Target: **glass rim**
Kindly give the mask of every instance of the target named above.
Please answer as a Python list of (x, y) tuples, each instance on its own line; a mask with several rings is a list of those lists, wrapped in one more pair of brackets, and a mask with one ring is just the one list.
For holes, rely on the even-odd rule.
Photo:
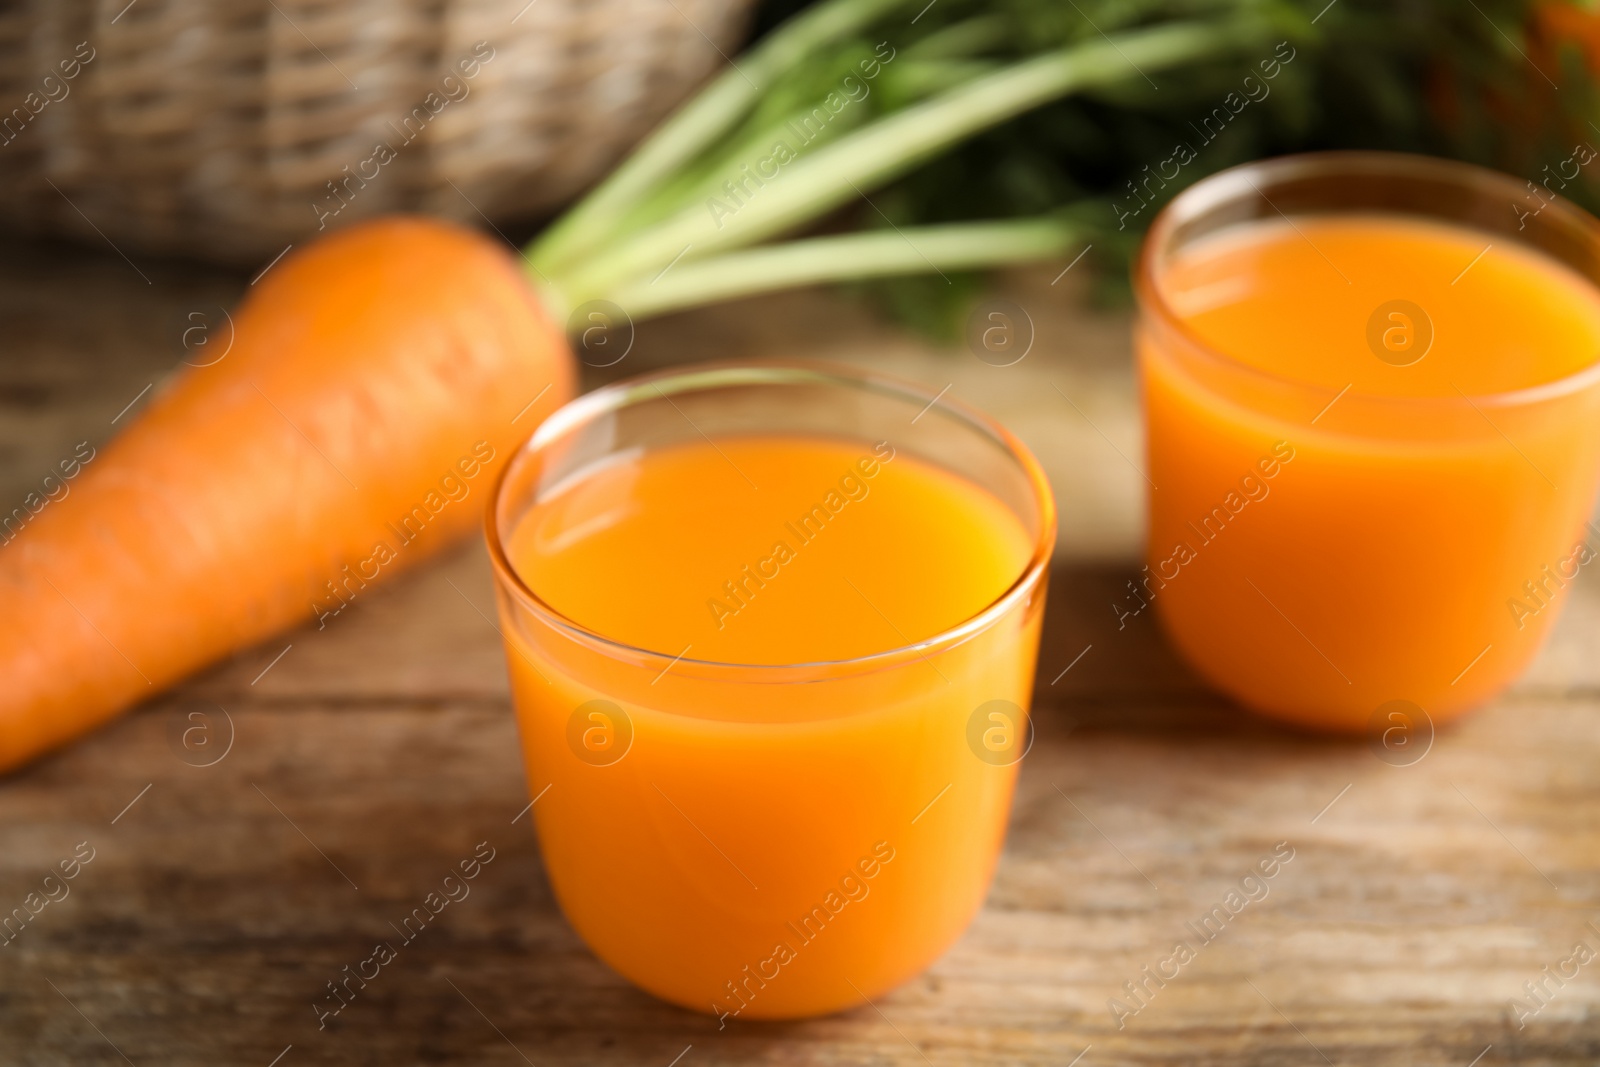
[[(998, 421), (971, 406), (923, 386), (879, 373), (821, 361), (781, 360), (769, 362), (711, 361), (644, 373), (599, 388), (571, 400), (551, 414), (517, 448), (497, 476), (486, 509), (486, 540), (497, 584), (547, 625), (611, 658), (644, 659), (688, 666), (713, 675), (759, 673), (770, 681), (794, 682), (875, 671), (957, 646), (990, 627), (1036, 587), (1047, 572), (1055, 545), (1057, 514), (1054, 498), (1044, 471), (1030, 450)], [(941, 407), (998, 445), (1020, 468), (1038, 510), (1039, 527), (1029, 559), (1012, 583), (979, 611), (927, 638), (847, 659), (761, 664), (705, 660), (641, 647), (617, 640), (575, 621), (539, 597), (521, 577), (505, 552), (497, 517), (511, 478), (534, 456), (595, 419), (646, 400), (734, 386), (821, 384), (874, 392)]]
[[(1294, 154), (1243, 163), (1204, 178), (1177, 194), (1157, 215), (1141, 243), (1132, 271), (1135, 295), (1141, 314), (1149, 314), (1212, 365), (1257, 382), (1322, 397), (1336, 390), (1296, 380), (1243, 362), (1204, 340), (1176, 312), (1158, 285), (1158, 263), (1165, 255), (1160, 251), (1178, 226), (1188, 223), (1249, 191), (1266, 198), (1261, 189), (1287, 179), (1326, 174), (1384, 174), (1399, 178), (1427, 178), (1464, 188), (1504, 194), (1514, 201), (1525, 193), (1517, 179), (1493, 169), (1459, 161), (1410, 153), (1377, 151), (1326, 151)], [(1342, 397), (1385, 408), (1464, 410), (1481, 405), (1499, 409), (1532, 405), (1576, 392), (1600, 380), (1600, 352), (1591, 363), (1563, 377), (1510, 390), (1453, 396), (1395, 396), (1352, 389)], [(1554, 192), (1544, 208), (1579, 230), (1600, 250), (1600, 221), (1570, 200)], [(1387, 213), (1448, 221), (1446, 217), (1396, 210)], [(1554, 260), (1552, 255), (1528, 243), (1527, 249)], [(1600, 280), (1579, 274), (1598, 291)], [(1555, 261), (1578, 273), (1569, 263)]]

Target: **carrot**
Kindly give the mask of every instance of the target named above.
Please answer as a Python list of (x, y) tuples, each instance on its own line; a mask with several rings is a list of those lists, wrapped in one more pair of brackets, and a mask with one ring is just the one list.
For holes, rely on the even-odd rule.
[[(556, 323), (648, 315), (796, 284), (984, 267), (1059, 255), (1083, 239), (1083, 226), (1065, 218), (980, 220), (791, 239), (785, 236), (896, 178), (976, 132), (1057, 97), (1131, 84), (1149, 73), (1212, 60), (1248, 43), (1231, 18), (1140, 21), (1107, 36), (1069, 31), (1038, 42), (1027, 20), (1012, 21), (998, 63), (940, 63), (995, 29), (987, 8), (968, 0), (965, 14), (933, 13), (915, 32), (924, 38), (922, 66), (909, 39), (904, 59), (878, 32), (891, 24), (897, 36), (920, 20), (924, 0), (822, 0), (774, 31), (659, 128), (618, 169), (529, 246), (520, 265), (488, 240), (444, 223), (398, 218), (350, 226), (271, 266), (235, 317), (236, 340), (222, 361), (184, 371), (75, 478), (71, 493), (39, 511), (0, 547), (0, 772), (68, 741), (206, 664), (297, 624), (325, 625), (364, 592), (476, 527), (494, 474), (516, 443), (574, 391), (575, 363)], [(825, 138), (796, 135), (788, 108), (800, 119), (841, 111), (840, 84), (858, 107)], [(884, 89), (867, 109), (862, 77)], [(890, 62), (911, 80), (891, 93)]]
[(209, 663), (295, 624), (328, 625), (345, 603), (479, 526), (495, 472), (523, 436), (573, 393), (576, 371), (565, 339), (503, 248), (461, 227), (415, 218), (392, 218), (348, 228), (272, 266), (236, 312), (233, 346), (218, 363), (186, 369), (153, 398), (141, 417), (82, 469), (69, 496), (44, 509), (0, 549), (0, 664), (0, 772), (62, 744)]
[(1540, 50), (1552, 54), (1563, 44), (1571, 44), (1577, 47), (1590, 71), (1600, 72), (1600, 17), (1586, 5), (1580, 5), (1567, 0), (1547, 0), (1536, 5), (1530, 29)]

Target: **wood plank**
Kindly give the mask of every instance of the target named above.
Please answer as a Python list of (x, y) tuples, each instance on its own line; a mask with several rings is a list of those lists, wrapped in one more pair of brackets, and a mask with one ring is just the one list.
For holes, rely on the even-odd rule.
[[(61, 902), (48, 904), (0, 953), (0, 1063), (271, 1064), (352, 1063), (660, 1064), (797, 1064), (1072, 1064), (1165, 1064), (1468, 1064), (1491, 1044), (1479, 1067), (1600, 1061), (1600, 961), (1586, 967), (1520, 1030), (1507, 1004), (1582, 941), (1600, 947), (1600, 880), (1599, 583), (1586, 569), (1550, 646), (1512, 694), (1439, 737), (1425, 758), (1410, 768), (1381, 763), (1364, 744), (1312, 738), (1245, 715), (1205, 690), (1170, 653), (1148, 616), (1120, 630), (1109, 606), (1131, 573), (1140, 486), (1125, 316), (1084, 311), (1037, 278), (1020, 277), (1014, 288), (1045, 324), (1031, 363), (1000, 369), (897, 333), (832, 295), (801, 293), (644, 324), (630, 371), (707, 356), (817, 355), (883, 366), (991, 407), (1038, 446), (1079, 525), (1055, 570), (1038, 682), (1038, 739), (1024, 766), (1006, 849), (986, 906), (966, 936), (925, 974), (871, 1006), (806, 1023), (718, 1025), (640, 994), (594, 959), (555, 909), (523, 808), (528, 802), (495, 630), (487, 558), (476, 544), (363, 599), (321, 631), (310, 626), (227, 662), (85, 742), (0, 782), (0, 911), (20, 904), (80, 841), (96, 850)], [(160, 312), (243, 288), (249, 280), (154, 263), (148, 287), (114, 255), (37, 246), (0, 260), (5, 336), (19, 338), (0, 361), (0, 401), (25, 419), (4, 424), (0, 487), (21, 488), (61, 445), (107, 429), (119, 406), (176, 355)], [(345, 965), (354, 963), (482, 840), (497, 851), (467, 899), (450, 907), (324, 1031), (312, 1007)], [(1201, 944), (1189, 928), (1282, 841), (1295, 855), (1215, 941)], [(232, 717), (233, 745), (215, 766), (193, 767), (174, 754), (169, 735), (220, 705)], [(1106, 1002), (1188, 939), (1196, 956), (1119, 1029)], [(1082, 407), (1086, 420), (1045, 391), (1054, 380)]]

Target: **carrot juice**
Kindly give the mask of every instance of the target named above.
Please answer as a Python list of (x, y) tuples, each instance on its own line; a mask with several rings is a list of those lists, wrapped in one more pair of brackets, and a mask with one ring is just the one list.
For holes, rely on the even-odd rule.
[(826, 431), (839, 414), (784, 395), (790, 386), (816, 397), (855, 386), (802, 376), (732, 389), (666, 386), (652, 413), (625, 409), (608, 429), (555, 430), (511, 465), (493, 524), (510, 671), (541, 847), (562, 910), (599, 957), (650, 993), (722, 1019), (796, 1017), (859, 1004), (925, 968), (965, 927), (981, 903), (999, 853), (1026, 725), (1043, 598), (1041, 547), (1054, 522), (1031, 458), (1017, 468), (1011, 496), (941, 461), (935, 439), (955, 428), (943, 412), (910, 424), (921, 396), (906, 396), (882, 436)]
[(1568, 586), (1593, 555), (1585, 529), (1600, 470), (1600, 291), (1593, 282), (1597, 224), (1568, 204), (1550, 205), (1544, 218), (1519, 229), (1509, 194), (1518, 183), (1466, 166), (1375, 153), (1276, 160), (1216, 176), (1179, 197), (1153, 229), (1139, 278), (1143, 311), (1139, 344), (1151, 493), (1148, 564), (1117, 611), (1123, 621), (1152, 604), (1180, 652), (1213, 684), (1257, 710), (1317, 727), (1351, 730), (1382, 726), (1374, 716), (1399, 700), (1439, 722), (1482, 702), (1514, 678), (1537, 652)]

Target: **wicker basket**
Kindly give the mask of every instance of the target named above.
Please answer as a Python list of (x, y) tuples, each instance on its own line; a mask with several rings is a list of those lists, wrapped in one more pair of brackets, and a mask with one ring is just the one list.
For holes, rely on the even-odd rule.
[(133, 0), (37, 0), (0, 10), (0, 219), (12, 227), (109, 239), (125, 251), (160, 251), (240, 263), (259, 262), (318, 231), (382, 212), (409, 209), (497, 225), (546, 214), (593, 182), (735, 48), (753, 0)]

